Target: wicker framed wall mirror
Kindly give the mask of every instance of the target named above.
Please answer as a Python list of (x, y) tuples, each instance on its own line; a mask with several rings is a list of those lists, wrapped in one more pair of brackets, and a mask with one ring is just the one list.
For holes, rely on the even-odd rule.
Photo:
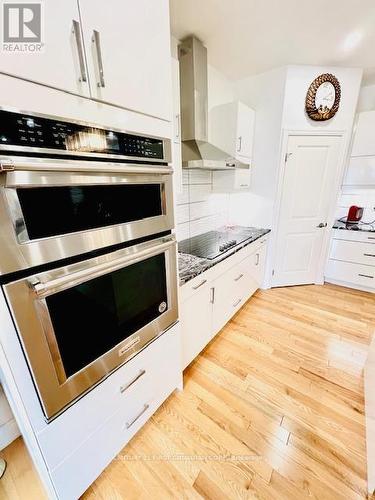
[(331, 119), (337, 112), (339, 108), (341, 96), (341, 87), (339, 81), (333, 74), (326, 73), (317, 77), (311, 84), (307, 92), (305, 103), (305, 109), (308, 116), (315, 121), (323, 121)]

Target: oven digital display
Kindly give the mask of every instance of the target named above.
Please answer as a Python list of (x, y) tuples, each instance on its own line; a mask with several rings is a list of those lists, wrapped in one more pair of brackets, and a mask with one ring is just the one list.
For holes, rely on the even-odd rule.
[(73, 153), (99, 153), (162, 160), (164, 156), (163, 140), (114, 131), (46, 118), (16, 113), (0, 110), (0, 145), (8, 146), (10, 151), (13, 146), (20, 146), (47, 149), (71, 151)]

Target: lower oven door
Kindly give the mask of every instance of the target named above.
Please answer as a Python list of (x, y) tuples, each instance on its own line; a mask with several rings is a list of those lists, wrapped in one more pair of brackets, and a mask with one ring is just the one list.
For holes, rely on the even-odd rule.
[(177, 320), (176, 242), (171, 235), (134, 246), (82, 262), (36, 275), (9, 284), (4, 287), (6, 296), (15, 321), (20, 339), (47, 419), (54, 416), (113, 370), (138, 352)]

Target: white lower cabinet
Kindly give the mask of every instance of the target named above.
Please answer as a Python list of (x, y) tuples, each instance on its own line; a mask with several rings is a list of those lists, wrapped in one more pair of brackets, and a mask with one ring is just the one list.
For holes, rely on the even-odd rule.
[(190, 286), (194, 293), (186, 299), (182, 305), (180, 313), (184, 318), (181, 322), (182, 344), (182, 365), (184, 369), (199, 353), (209, 341), (211, 337), (211, 288), (207, 280), (202, 278), (199, 283)]
[(325, 272), (325, 280), (346, 286), (362, 289), (375, 292), (375, 234), (370, 232), (351, 231), (343, 230), (334, 230), (331, 244), (329, 257)]
[(180, 287), (180, 317), (182, 340), (182, 350), (183, 368), (189, 365), (193, 360), (260, 286), (263, 280), (267, 247), (267, 237), (264, 237), (247, 246), (207, 271)]
[(180, 330), (179, 325), (175, 325), (115, 372), (80, 400), (44, 428), (37, 436), (38, 444), (41, 450), (59, 500), (71, 500), (79, 497), (99, 475), (172, 392), (182, 385)]

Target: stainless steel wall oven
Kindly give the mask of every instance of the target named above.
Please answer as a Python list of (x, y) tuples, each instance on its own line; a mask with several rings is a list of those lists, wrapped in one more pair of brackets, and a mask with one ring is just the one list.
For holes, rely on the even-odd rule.
[[(173, 227), (172, 172), (169, 164), (170, 145), (167, 139), (151, 138), (29, 114), (0, 111), (0, 142), (4, 154), (1, 158), (0, 213), (0, 272), (3, 288), (46, 419), (52, 418), (177, 321), (176, 243), (171, 231)], [(33, 141), (41, 137), (47, 144), (45, 148)], [(31, 123), (35, 134), (23, 135)], [(54, 148), (55, 130), (58, 138)]]

